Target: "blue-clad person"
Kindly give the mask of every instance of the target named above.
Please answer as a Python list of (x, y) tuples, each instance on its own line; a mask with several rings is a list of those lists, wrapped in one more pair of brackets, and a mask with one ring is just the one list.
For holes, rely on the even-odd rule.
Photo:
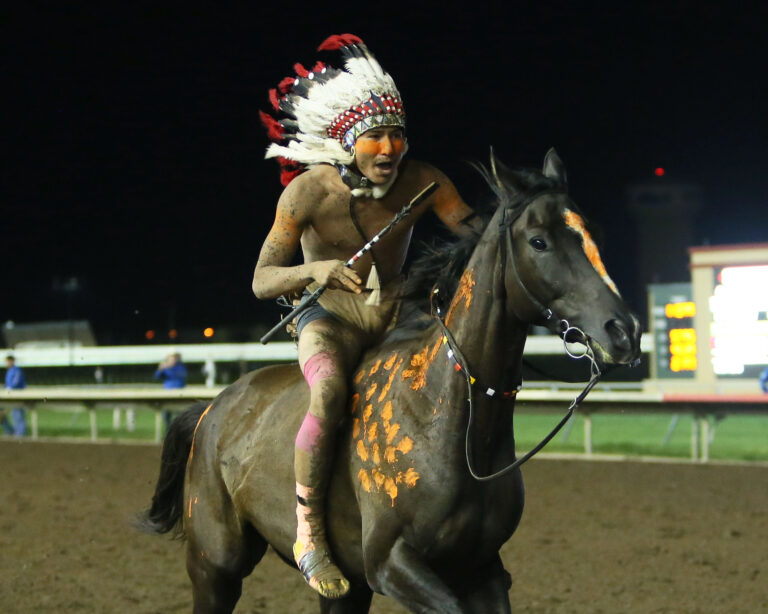
[[(163, 381), (163, 387), (166, 389), (178, 389), (186, 387), (187, 372), (186, 367), (182, 364), (180, 353), (175, 352), (168, 355), (164, 361), (159, 364), (154, 377)], [(162, 411), (162, 417), (167, 429), (170, 425), (173, 419), (173, 413), (167, 409)]]
[(181, 361), (181, 357), (180, 353), (176, 352), (169, 355), (164, 361), (159, 364), (154, 377), (163, 381), (163, 388), (170, 389), (182, 388), (186, 386), (187, 370)]
[(764, 393), (768, 393), (768, 367), (766, 367), (766, 368), (762, 373), (760, 377), (760, 382), (761, 388)]
[[(1, 423), (2, 428), (5, 433), (17, 437), (21, 437), (25, 435), (27, 431), (26, 416), (26, 410), (20, 406), (18, 407), (13, 407), (11, 411), (11, 420), (10, 422), (4, 414)], [(18, 390), (26, 387), (25, 377), (21, 368), (15, 365), (15, 359), (12, 355), (6, 356), (6, 363), (5, 388), (8, 390)]]

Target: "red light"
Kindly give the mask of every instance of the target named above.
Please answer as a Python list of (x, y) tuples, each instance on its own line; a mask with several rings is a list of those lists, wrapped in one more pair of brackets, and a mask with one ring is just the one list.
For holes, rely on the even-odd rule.
[(145, 333), (145, 337), (147, 340), (151, 340), (154, 339), (155, 335), (155, 331), (153, 330), (147, 330)]
[(178, 337), (178, 333), (176, 329), (171, 329), (168, 333), (168, 337), (171, 339), (175, 339)]
[(654, 174), (659, 177), (664, 176), (665, 174), (665, 169), (661, 167), (658, 167), (654, 170)]
[(214, 333), (214, 329), (212, 327), (208, 327), (204, 329), (203, 333), (204, 337), (209, 338), (213, 337)]

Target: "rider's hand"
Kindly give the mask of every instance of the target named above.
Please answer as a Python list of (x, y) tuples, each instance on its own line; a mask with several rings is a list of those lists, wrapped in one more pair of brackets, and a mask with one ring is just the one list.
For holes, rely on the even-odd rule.
[(341, 289), (359, 294), (362, 291), (361, 286), (362, 281), (355, 271), (345, 266), (344, 262), (340, 260), (329, 260), (327, 261), (320, 261), (312, 263), (312, 276), (320, 285), (330, 289)]

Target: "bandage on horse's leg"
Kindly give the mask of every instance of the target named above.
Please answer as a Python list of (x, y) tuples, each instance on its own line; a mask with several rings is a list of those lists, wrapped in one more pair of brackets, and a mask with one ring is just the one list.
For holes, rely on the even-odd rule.
[(340, 376), (333, 355), (321, 351), (309, 358), (304, 365), (304, 375), (310, 387), (310, 406), (297, 436), (295, 450), (295, 463), (297, 506), (297, 538), (293, 548), (296, 562), (309, 585), (325, 598), (336, 599), (345, 595), (349, 590), (349, 583), (337, 566), (333, 563), (325, 535), (325, 494), (333, 458), (333, 448), (335, 431), (343, 413), (346, 390), (346, 380)]

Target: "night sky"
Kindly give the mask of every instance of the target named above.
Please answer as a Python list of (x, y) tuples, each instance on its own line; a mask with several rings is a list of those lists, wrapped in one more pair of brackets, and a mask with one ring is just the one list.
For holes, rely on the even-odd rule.
[[(318, 58), (338, 64), (338, 54), (317, 54), (314, 49), (330, 33), (352, 32), (362, 37), (399, 86), (408, 111), (410, 156), (433, 163), (450, 175), (469, 204), (486, 201), (489, 193), (466, 161), (486, 159), (489, 145), (510, 165), (539, 166), (548, 147), (555, 146), (568, 168), (572, 197), (596, 226), (608, 270), (638, 310), (645, 309), (635, 267), (634, 229), (623, 202), (626, 186), (652, 178), (654, 167), (665, 167), (668, 179), (696, 182), (705, 188), (706, 206), (695, 224), (698, 244), (768, 241), (764, 209), (768, 200), (766, 89), (761, 19), (731, 3), (606, 3), (575, 9), (576, 3), (515, 3), (502, 11), (463, 4), (385, 3), (316, 3), (312, 8), (287, 2), (264, 9), (225, 9), (214, 3), (174, 5), (174, 9), (125, 2), (125, 9), (67, 8), (11, 16), (2, 64), (4, 115), (0, 246), (3, 250), (1, 321), (29, 322), (70, 317), (91, 320), (100, 343), (141, 343), (145, 329), (201, 330), (205, 326), (247, 325), (275, 320), (277, 309), (251, 296), (250, 277), (281, 189), (275, 162), (262, 160), (267, 141), (257, 111), (268, 110), (267, 90), (288, 74), (295, 61), (311, 64)], [(420, 239), (441, 231), (428, 221), (418, 232)], [(66, 280), (74, 276), (80, 284), (68, 293)]]

